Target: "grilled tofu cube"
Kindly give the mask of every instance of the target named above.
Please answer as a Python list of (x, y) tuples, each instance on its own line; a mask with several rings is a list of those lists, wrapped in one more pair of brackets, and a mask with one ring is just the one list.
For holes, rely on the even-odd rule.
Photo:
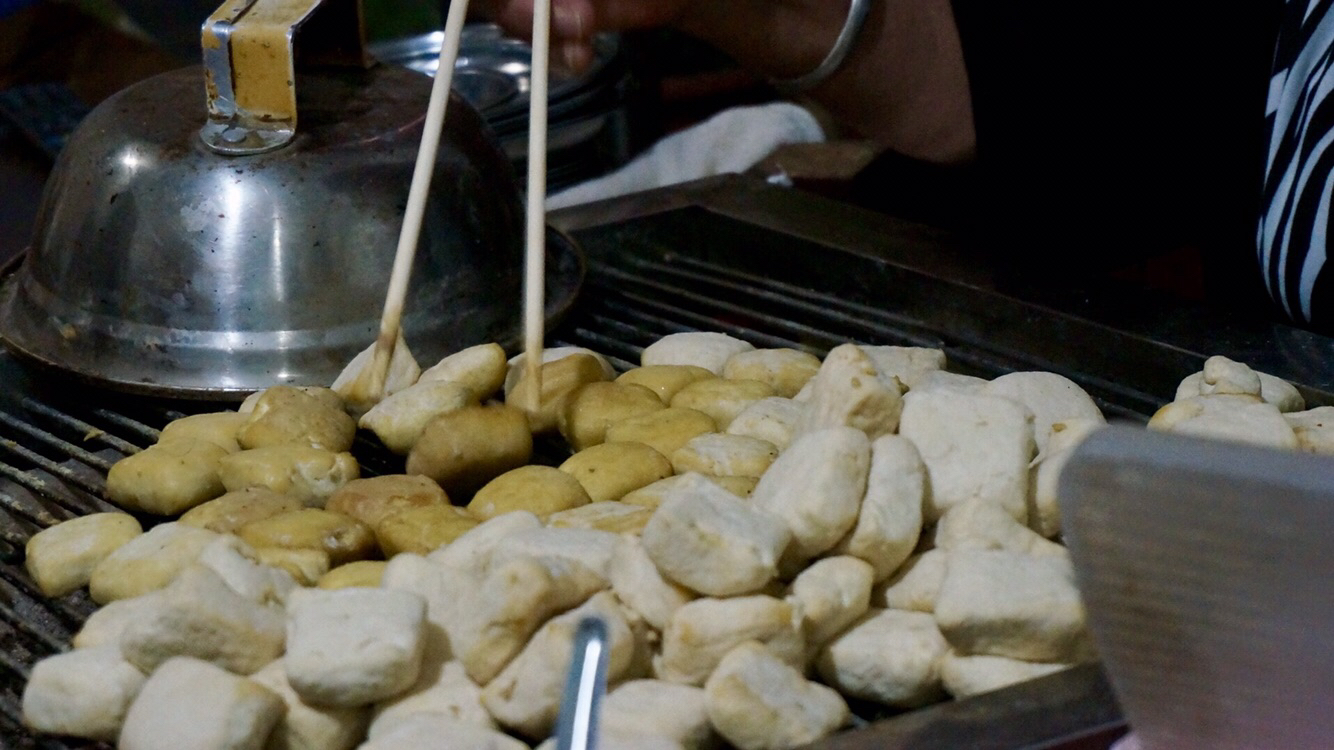
[(195, 561), (205, 548), (219, 537), (217, 533), (172, 522), (156, 526), (119, 547), (95, 566), (92, 571), (89, 584), (91, 598), (99, 604), (132, 597), (165, 587), (186, 567)]
[(121, 547), (142, 534), (141, 524), (131, 515), (120, 513), (98, 513), (68, 520), (38, 532), (29, 539), (25, 548), (25, 568), (43, 594), (49, 597), (63, 596), (87, 585), (97, 564)]

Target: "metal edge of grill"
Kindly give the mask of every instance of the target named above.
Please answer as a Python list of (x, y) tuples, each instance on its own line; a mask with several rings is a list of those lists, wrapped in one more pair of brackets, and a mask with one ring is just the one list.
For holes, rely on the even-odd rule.
[[(959, 278), (945, 279), (857, 248), (918, 242), (922, 229), (892, 223), (887, 235), (849, 239), (836, 206), (815, 205), (833, 225), (803, 225), (797, 232), (773, 225), (783, 206), (757, 211), (754, 202), (807, 200), (742, 183), (723, 181), (651, 194), (637, 201), (592, 208), (599, 221), (581, 226), (576, 212), (570, 226), (589, 254), (589, 278), (581, 300), (547, 343), (583, 346), (605, 353), (619, 370), (635, 366), (642, 348), (663, 335), (686, 330), (719, 330), (767, 347), (791, 347), (820, 354), (841, 342), (943, 347), (954, 371), (990, 377), (1019, 369), (1047, 369), (1069, 376), (1088, 390), (1110, 417), (1141, 422), (1172, 394), (1162, 387), (1199, 367), (1204, 353), (1013, 300)], [(34, 531), (73, 516), (114, 509), (102, 496), (106, 471), (118, 457), (153, 444), (162, 425), (184, 413), (231, 408), (235, 405), (177, 404), (100, 392), (33, 376), (0, 353), (0, 674), (0, 739), (5, 747), (101, 747), (32, 737), (20, 725), (20, 695), (33, 662), (63, 649), (95, 606), (84, 592), (49, 601), (38, 593), (21, 565), (23, 545)], [(1119, 712), (1099, 669), (1087, 666), (994, 693), (907, 713), (827, 740), (824, 747), (947, 747), (976, 735), (968, 746), (1004, 748), (1050, 747), (1054, 738), (1113, 737), (1121, 728)], [(353, 450), (369, 475), (402, 471), (402, 462), (362, 434)], [(1330, 403), (1328, 372), (1298, 382), (1314, 403)], [(825, 232), (844, 244), (822, 244), (811, 236)], [(1274, 374), (1293, 376), (1269, 362)], [(1112, 363), (1111, 375), (1097, 368)]]

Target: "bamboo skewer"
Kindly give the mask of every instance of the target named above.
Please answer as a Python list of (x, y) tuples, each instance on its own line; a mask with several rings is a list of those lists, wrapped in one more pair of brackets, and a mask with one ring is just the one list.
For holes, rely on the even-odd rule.
[(545, 310), (545, 216), (549, 62), (551, 0), (534, 0), (530, 89), (526, 222), (524, 320), (524, 349), (525, 373), (531, 386), (528, 397), (528, 408), (534, 412), (540, 410), (541, 392), (541, 368), (543, 353)]
[(452, 83), (452, 78), (467, 14), (468, 0), (452, 0), (446, 20), (438, 68), (435, 75), (399, 238), (377, 339), (368, 369), (358, 375), (352, 390), (372, 402), (382, 399), (393, 354), (400, 332), (404, 305), (442, 131)]

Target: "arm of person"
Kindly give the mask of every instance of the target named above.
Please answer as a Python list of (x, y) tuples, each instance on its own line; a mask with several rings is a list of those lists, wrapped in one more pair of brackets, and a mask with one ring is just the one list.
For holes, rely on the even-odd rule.
[[(958, 164), (972, 160), (976, 147), (968, 79), (950, 0), (875, 0), (853, 50), (836, 73), (807, 93), (846, 126), (896, 152), (931, 163)], [(670, 26), (710, 43), (750, 70), (769, 78), (791, 78), (815, 69), (833, 46), (848, 13), (848, 0), (553, 0), (553, 47), (567, 65), (578, 68), (589, 63), (592, 53), (589, 41), (596, 32)], [(526, 34), (532, 26), (532, 0), (492, 0), (493, 17), (514, 34)]]

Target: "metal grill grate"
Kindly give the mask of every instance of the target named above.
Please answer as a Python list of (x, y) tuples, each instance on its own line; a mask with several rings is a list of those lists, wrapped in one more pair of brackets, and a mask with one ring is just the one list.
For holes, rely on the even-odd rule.
[[(630, 243), (619, 230), (583, 233), (591, 269), (578, 305), (549, 339), (549, 345), (581, 345), (606, 354), (619, 370), (634, 367), (644, 346), (669, 333), (692, 330), (723, 331), (763, 347), (792, 347), (819, 354), (844, 341), (944, 348), (955, 371), (991, 377), (1007, 371), (1048, 366), (1078, 379), (1110, 415), (1142, 420), (1154, 397), (1068, 368), (1061, 368), (997, 348), (856, 295), (827, 293), (796, 282), (801, 270), (763, 275), (747, 265), (744, 251), (727, 264), (678, 253), (650, 238)], [(117, 459), (154, 443), (163, 424), (186, 413), (230, 408), (212, 404), (167, 404), (81, 390), (62, 392), (47, 384), (40, 386), (0, 355), (0, 398), (0, 610), (0, 747), (103, 747), (87, 743), (65, 744), (26, 735), (19, 721), (20, 694), (30, 666), (38, 659), (66, 648), (73, 634), (95, 607), (84, 591), (51, 601), (39, 595), (22, 566), (22, 547), (35, 531), (76, 515), (115, 509), (102, 498), (106, 472)], [(389, 455), (363, 434), (354, 449), (367, 475), (402, 471), (402, 460)], [(750, 256), (768, 254), (769, 246), (751, 247)], [(852, 263), (847, 273), (862, 272)]]

